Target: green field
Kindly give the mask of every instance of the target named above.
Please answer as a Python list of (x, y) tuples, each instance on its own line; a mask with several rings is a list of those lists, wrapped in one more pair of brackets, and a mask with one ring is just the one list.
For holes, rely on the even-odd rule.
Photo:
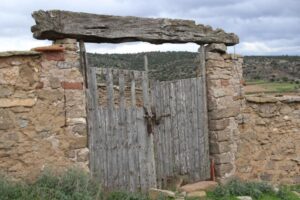
[(253, 80), (249, 81), (246, 81), (246, 93), (250, 94), (257, 93), (296, 93), (300, 91), (300, 84), (298, 83), (292, 82), (294, 83), (288, 82), (273, 82), (261, 80)]

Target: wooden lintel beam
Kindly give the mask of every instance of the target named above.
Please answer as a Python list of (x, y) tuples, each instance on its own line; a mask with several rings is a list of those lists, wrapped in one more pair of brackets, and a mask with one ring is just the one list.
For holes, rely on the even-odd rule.
[(40, 10), (33, 13), (32, 15), (35, 20), (36, 24), (31, 28), (33, 35), (36, 39), (48, 39), (53, 40), (65, 38), (73, 38), (87, 42), (102, 43), (117, 43), (137, 41), (142, 41), (154, 44), (171, 43), (186, 43), (191, 42), (199, 44), (224, 43), (229, 46), (239, 43), (239, 39), (238, 36), (232, 33), (227, 33), (220, 29), (214, 30), (209, 26), (198, 24), (191, 20), (166, 19), (162, 18), (145, 18), (125, 16), (127, 17), (105, 15), (101, 15), (85, 13), (55, 10), (45, 11)]

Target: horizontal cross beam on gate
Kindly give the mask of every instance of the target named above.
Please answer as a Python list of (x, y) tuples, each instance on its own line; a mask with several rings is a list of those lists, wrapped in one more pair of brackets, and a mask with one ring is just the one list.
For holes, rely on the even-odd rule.
[(78, 12), (63, 11), (57, 10), (44, 11), (40, 10), (33, 13), (32, 15), (35, 20), (36, 24), (31, 28), (33, 35), (36, 39), (48, 39), (53, 40), (65, 38), (71, 38), (81, 40), (86, 42), (103, 43), (117, 43), (139, 41), (149, 42), (153, 44), (172, 43), (184, 43), (193, 42), (199, 44), (224, 43), (228, 46), (238, 44), (239, 40), (238, 36), (232, 33), (227, 33), (220, 29), (213, 30), (210, 26), (206, 26), (201, 24), (196, 24), (195, 21), (189, 20), (170, 19), (160, 18), (145, 18), (126, 16), (127, 17), (105, 15), (101, 15)]

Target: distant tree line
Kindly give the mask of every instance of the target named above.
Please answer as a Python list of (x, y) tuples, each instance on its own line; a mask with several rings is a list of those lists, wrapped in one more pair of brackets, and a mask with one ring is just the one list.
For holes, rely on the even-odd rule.
[[(140, 70), (144, 70), (144, 55), (146, 54), (148, 58), (149, 68), (149, 74), (152, 79), (163, 80), (171, 80), (195, 77), (195, 69), (197, 65), (196, 59), (197, 53), (191, 52), (146, 52), (148, 53), (124, 54), (102, 54), (90, 53), (88, 54), (89, 64), (96, 67), (108, 67), (124, 69)], [(248, 80), (259, 79), (273, 81), (290, 81), (299, 82), (300, 78), (300, 56), (244, 56), (243, 72), (244, 78)]]

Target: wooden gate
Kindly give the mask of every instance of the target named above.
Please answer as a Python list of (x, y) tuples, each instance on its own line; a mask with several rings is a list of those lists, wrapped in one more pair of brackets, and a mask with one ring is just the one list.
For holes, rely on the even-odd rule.
[(208, 179), (210, 177), (209, 166), (208, 136), (206, 116), (206, 103), (204, 93), (203, 81), (201, 77), (187, 79), (163, 82), (156, 82), (153, 88), (153, 100), (157, 118), (158, 121), (154, 131), (155, 159), (158, 186), (161, 187), (168, 185), (171, 180), (180, 176), (185, 176), (190, 182)]
[(206, 91), (203, 77), (163, 82), (155, 81), (149, 88), (148, 72), (87, 67), (86, 76), (88, 88), (87, 96), (90, 160), (90, 169), (93, 176), (100, 180), (104, 188), (135, 191), (145, 191), (151, 187), (164, 187), (168, 181), (182, 175), (186, 176), (189, 182), (209, 179), (209, 159), (206, 102), (205, 97)]
[(146, 111), (149, 107), (149, 99), (148, 77), (146, 72), (109, 69), (97, 69), (90, 67), (88, 70), (89, 82), (88, 99), (89, 111), (88, 118), (89, 133), (90, 163), (91, 173), (100, 180), (105, 188), (112, 189), (118, 189), (134, 191), (140, 190), (144, 191), (151, 187), (156, 187), (156, 180), (154, 160), (153, 140), (153, 136), (147, 129)]

